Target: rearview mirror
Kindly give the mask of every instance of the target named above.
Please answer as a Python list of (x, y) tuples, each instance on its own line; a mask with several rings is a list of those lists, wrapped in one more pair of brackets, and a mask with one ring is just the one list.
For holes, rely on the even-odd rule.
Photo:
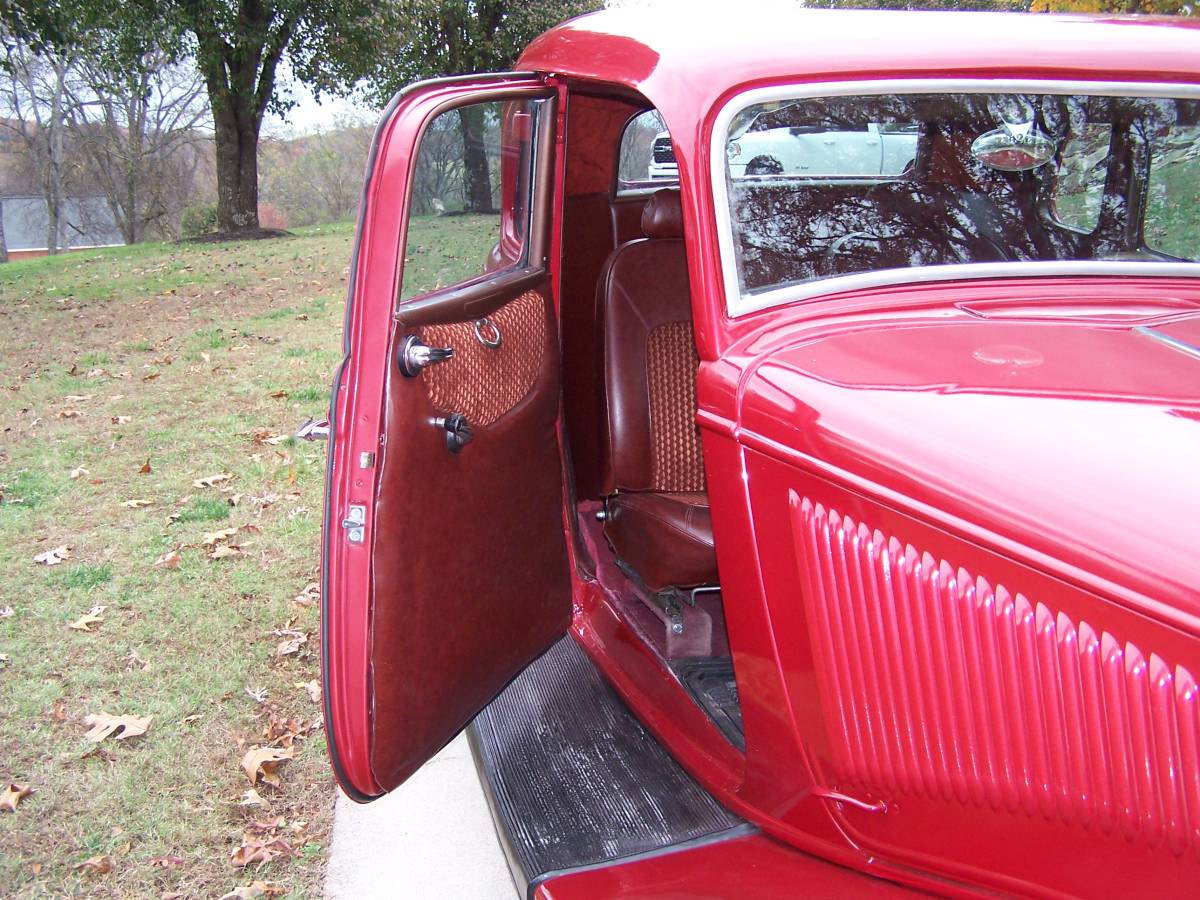
[(1056, 143), (1053, 138), (1038, 129), (1033, 122), (1005, 124), (976, 138), (971, 147), (971, 153), (974, 159), (995, 170), (1011, 172), (1032, 170), (1041, 166), (1053, 159), (1056, 149)]

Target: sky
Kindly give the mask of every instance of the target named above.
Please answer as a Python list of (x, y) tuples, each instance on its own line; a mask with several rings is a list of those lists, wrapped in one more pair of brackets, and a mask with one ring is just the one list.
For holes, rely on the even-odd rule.
[(281, 97), (289, 97), (297, 103), (284, 117), (269, 113), (263, 123), (263, 135), (284, 139), (331, 129), (348, 118), (367, 124), (375, 124), (380, 110), (352, 100), (323, 96), (319, 102), (307, 87), (295, 79), (284, 63), (281, 67), (277, 80), (278, 92)]

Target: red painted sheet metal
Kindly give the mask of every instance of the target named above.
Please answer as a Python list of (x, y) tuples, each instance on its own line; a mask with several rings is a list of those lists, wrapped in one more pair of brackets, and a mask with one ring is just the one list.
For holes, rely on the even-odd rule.
[(1200, 705), (1195, 678), (1187, 669), (1105, 631), (975, 575), (792, 492), (791, 505), (794, 544), (808, 581), (804, 595), (838, 788), (893, 797), (914, 796), (1056, 821), (1155, 847), (1165, 844), (1174, 855), (1200, 854)]

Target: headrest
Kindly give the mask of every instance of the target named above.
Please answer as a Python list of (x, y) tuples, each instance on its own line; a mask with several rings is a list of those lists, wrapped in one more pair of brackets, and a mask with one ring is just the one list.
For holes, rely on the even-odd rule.
[(644, 234), (651, 238), (679, 238), (683, 236), (682, 213), (680, 194), (677, 189), (660, 189), (651, 196), (644, 208), (641, 219), (641, 227)]

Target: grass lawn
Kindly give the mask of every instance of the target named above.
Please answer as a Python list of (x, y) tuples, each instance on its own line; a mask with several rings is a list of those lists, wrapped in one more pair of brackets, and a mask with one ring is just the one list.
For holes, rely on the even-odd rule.
[[(290, 238), (225, 245), (146, 245), (8, 263), (0, 269), (0, 601), (0, 791), (14, 782), (34, 789), (12, 812), (0, 810), (0, 892), (10, 896), (214, 897), (258, 879), (277, 883), (293, 897), (318, 897), (333, 800), (315, 681), (319, 678), (318, 610), (311, 585), (318, 575), (324, 448), (288, 437), (305, 418), (325, 415), (332, 371), (340, 357), (342, 312), (352, 227), (339, 225), (300, 230)], [(432, 286), (477, 270), (489, 230), (482, 219), (460, 217), (417, 222), (409, 251), (413, 278)], [(88, 741), (86, 716), (152, 717), (144, 735)], [(293, 755), (270, 780), (252, 784), (241, 764), (249, 751), (262, 747)], [(230, 860), (237, 853), (273, 857), (241, 869)], [(34, 559), (65, 545), (62, 562), (48, 566)]]

